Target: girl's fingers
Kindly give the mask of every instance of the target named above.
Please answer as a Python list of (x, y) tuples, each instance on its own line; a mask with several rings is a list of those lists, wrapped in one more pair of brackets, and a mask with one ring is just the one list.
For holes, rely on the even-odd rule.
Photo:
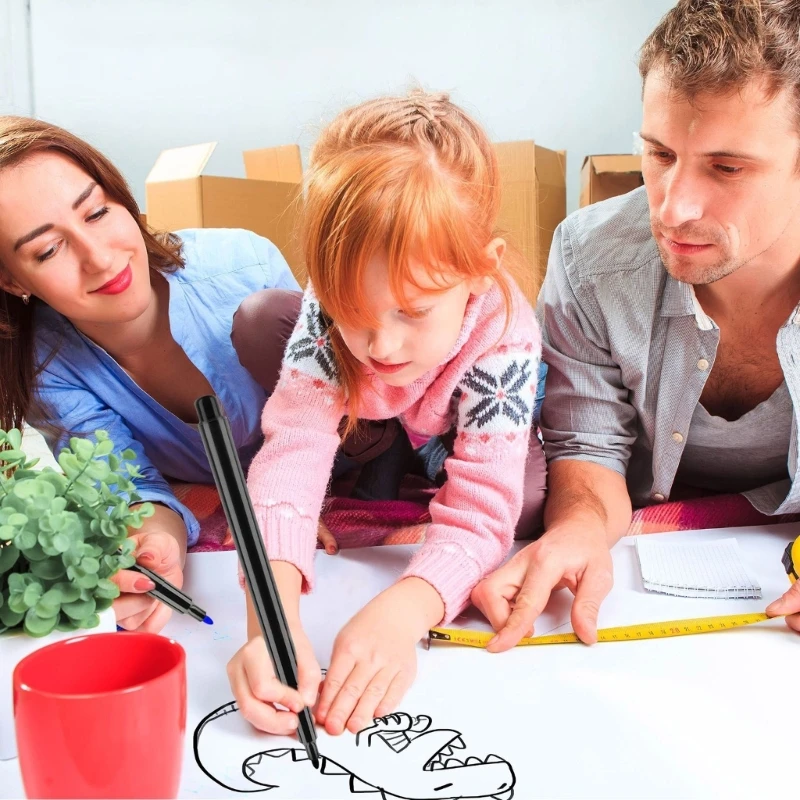
[(332, 555), (338, 553), (339, 548), (336, 540), (334, 536), (324, 523), (320, 521), (318, 527), (318, 537), (327, 554)]
[(264, 649), (263, 658), (261, 653), (256, 654), (249, 643), (242, 658), (242, 668), (247, 684), (247, 692), (256, 700), (262, 703), (271, 705), (276, 703), (290, 710), (292, 716), (296, 716), (296, 712), (301, 710), (304, 706), (302, 699), (298, 691), (281, 683), (275, 676)]
[(375, 667), (364, 663), (357, 663), (340, 688), (326, 716), (325, 729), (330, 735), (338, 735), (342, 733), (354, 709), (376, 673)]
[(397, 673), (397, 669), (387, 667), (377, 672), (366, 687), (347, 723), (347, 729), (353, 733), (357, 733), (371, 724), (374, 717), (376, 708), (384, 701), (387, 693), (394, 680)]
[(384, 696), (383, 700), (379, 703), (374, 713), (374, 717), (383, 717), (393, 712), (400, 703), (413, 682), (415, 676), (415, 672), (402, 670), (396, 674)]
[(325, 724), (328, 713), (331, 706), (355, 665), (355, 661), (352, 656), (334, 647), (334, 651), (329, 668), (322, 684), (322, 688), (316, 710), (316, 719), (319, 724)]
[(245, 662), (240, 653), (234, 657), (229, 673), (231, 687), (241, 714), (249, 723), (260, 730), (277, 735), (291, 735), (296, 731), (298, 723), (297, 715), (289, 711), (279, 711), (270, 704), (262, 701), (252, 693)]

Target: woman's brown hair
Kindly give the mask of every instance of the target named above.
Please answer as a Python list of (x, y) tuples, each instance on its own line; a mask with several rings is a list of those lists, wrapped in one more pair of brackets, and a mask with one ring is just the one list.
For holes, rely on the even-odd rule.
[[(149, 231), (141, 220), (139, 208), (124, 178), (108, 159), (86, 142), (59, 127), (35, 119), (13, 116), (0, 116), (0, 171), (16, 166), (34, 154), (50, 151), (67, 156), (103, 189), (109, 199), (125, 207), (135, 220), (142, 234), (148, 255), (150, 268), (162, 273), (170, 273), (184, 266), (180, 240), (172, 234), (157, 234)], [(32, 296), (28, 305), (15, 295), (0, 289), (0, 426), (4, 430), (21, 426), (24, 420), (32, 415), (45, 425), (49, 422), (46, 410), (39, 407), (36, 396), (36, 380), (42, 364), (36, 365), (34, 314), (36, 304), (42, 301)], [(5, 270), (4, 264), (0, 263), (0, 270)]]

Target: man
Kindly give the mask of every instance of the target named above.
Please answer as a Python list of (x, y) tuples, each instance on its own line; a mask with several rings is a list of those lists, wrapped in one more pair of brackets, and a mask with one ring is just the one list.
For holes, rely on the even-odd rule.
[[(609, 548), (627, 531), (633, 506), (663, 502), (680, 491), (741, 492), (766, 515), (800, 511), (800, 482), (797, 478), (800, 389), (800, 0), (680, 0), (646, 41), (639, 57), (643, 86), (644, 188), (572, 214), (557, 230), (538, 307), (549, 370), (541, 423), (549, 466), (549, 496), (545, 512), (546, 533), (476, 587), (472, 598), (498, 632), (489, 650), (506, 650), (529, 632), (555, 588), (568, 587), (574, 594), (572, 625), (584, 643), (595, 642), (598, 608), (613, 584)], [(786, 614), (789, 626), (800, 632), (800, 582), (767, 609), (771, 615)]]

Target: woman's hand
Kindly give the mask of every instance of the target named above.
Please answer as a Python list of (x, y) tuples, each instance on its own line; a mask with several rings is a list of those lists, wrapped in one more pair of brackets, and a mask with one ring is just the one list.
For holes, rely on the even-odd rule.
[(369, 725), (374, 717), (387, 715), (398, 705), (416, 675), (416, 645), (429, 629), (440, 621), (444, 613), (444, 605), (438, 592), (423, 579), (412, 577), (402, 580), (376, 597), (343, 628), (335, 642), (330, 666), (323, 684), (316, 716), (318, 723), (323, 724), (329, 734), (341, 734), (345, 728), (356, 733)]
[[(241, 714), (256, 728), (277, 735), (289, 735), (297, 729), (298, 723), (297, 715), (305, 706), (312, 707), (316, 701), (321, 679), (321, 671), (312, 648), (299, 620), (299, 600), (302, 578), (297, 568), (287, 562), (275, 561), (271, 565), (294, 644), (298, 669), (298, 689), (292, 689), (282, 684), (277, 678), (249, 594), (247, 599), (248, 619), (248, 642), (233, 656), (227, 668), (230, 684)], [(276, 704), (286, 709), (276, 708)]]
[[(156, 504), (154, 515), (144, 520), (144, 524), (129, 537), (136, 542), (135, 556), (137, 563), (157, 573), (178, 588), (182, 588), (187, 534), (182, 517), (167, 507)], [(111, 579), (120, 587), (121, 595), (113, 603), (118, 625), (128, 630), (138, 630), (155, 633), (160, 632), (169, 620), (172, 610), (164, 604), (145, 594), (154, 588), (152, 581), (143, 575), (132, 570), (122, 570)]]

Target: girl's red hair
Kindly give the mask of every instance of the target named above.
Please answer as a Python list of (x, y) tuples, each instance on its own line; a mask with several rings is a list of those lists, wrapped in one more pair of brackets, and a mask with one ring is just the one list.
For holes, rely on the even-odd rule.
[(415, 90), (405, 97), (382, 97), (345, 110), (323, 131), (311, 153), (301, 236), (308, 274), (323, 311), (332, 321), (331, 338), (343, 388), (349, 399), (350, 429), (356, 424), (362, 374), (360, 364), (344, 345), (336, 326), (359, 328), (375, 326), (378, 322), (370, 317), (363, 287), (364, 270), (374, 253), (387, 253), (391, 288), (402, 307), (408, 311), (404, 288), (416, 284), (411, 271), (412, 260), (428, 266), (430, 279), (445, 289), (458, 280), (487, 276), (495, 281), (505, 296), (507, 311), (511, 310), (511, 289), (506, 262), (502, 268), (486, 256), (486, 248), (495, 237), (501, 195), (499, 170), (495, 151), (482, 127), (446, 96)]

